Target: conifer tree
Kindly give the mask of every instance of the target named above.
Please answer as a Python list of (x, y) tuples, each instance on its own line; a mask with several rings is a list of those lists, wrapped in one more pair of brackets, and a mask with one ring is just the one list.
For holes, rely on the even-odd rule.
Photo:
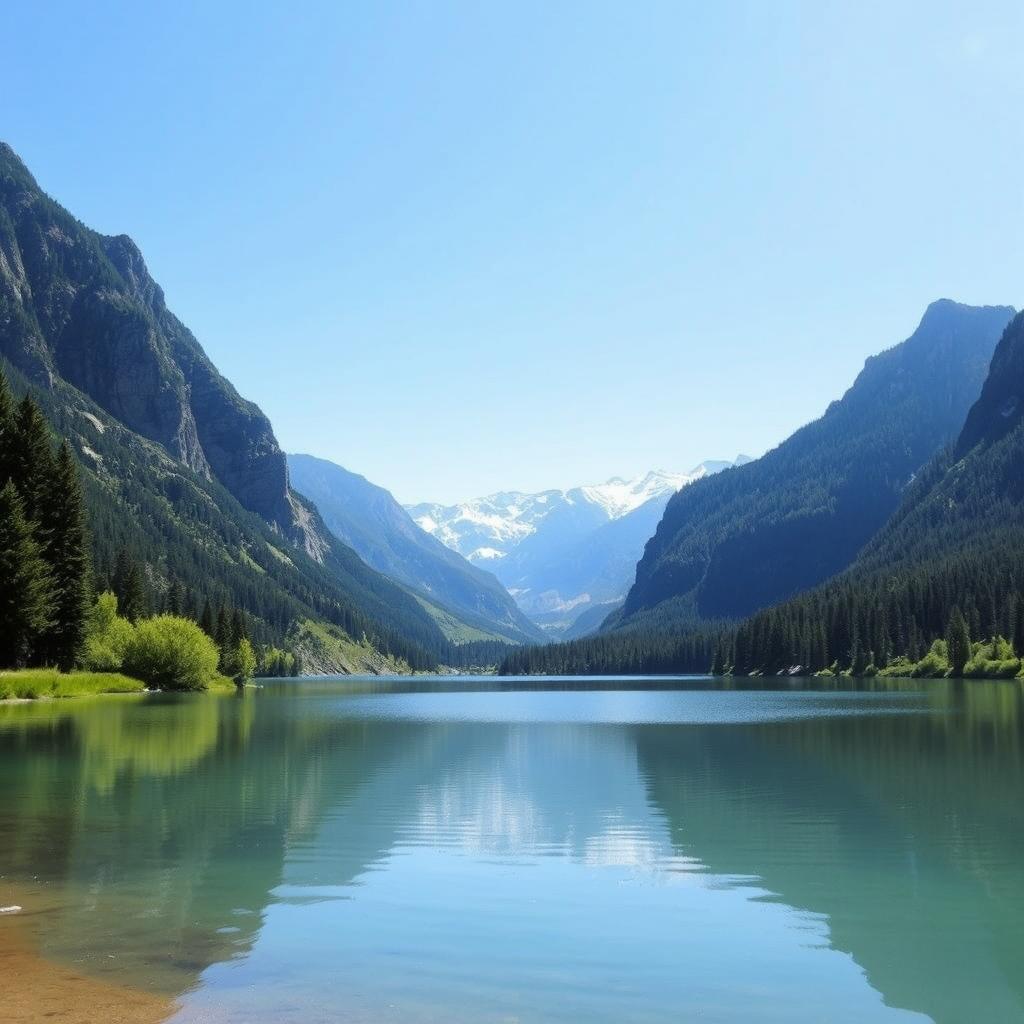
[(715, 676), (724, 676), (725, 670), (722, 646), (721, 642), (716, 644), (714, 657), (711, 668), (711, 674)]
[(0, 490), (0, 667), (18, 667), (30, 661), (37, 636), (49, 626), (48, 611), (50, 580), (31, 526), (24, 513), (24, 502), (12, 481), (8, 481)]
[(11, 474), (17, 485), (23, 501), (25, 518), (36, 524), (36, 541), (44, 548), (47, 540), (41, 521), (42, 515), (52, 482), (55, 467), (49, 428), (36, 403), (30, 395), (26, 395), (17, 406), (14, 418), (11, 459), (12, 463)]
[(230, 674), (230, 669), (232, 658), (232, 636), (231, 621), (227, 609), (222, 603), (217, 614), (217, 619), (214, 639), (220, 652), (220, 671), (225, 674)]
[(867, 667), (868, 663), (868, 658), (863, 646), (860, 641), (859, 636), (855, 635), (850, 653), (850, 666), (851, 674), (855, 676), (862, 675)]
[(961, 676), (966, 665), (971, 655), (971, 642), (969, 630), (966, 620), (960, 609), (957, 607), (953, 609), (946, 633), (946, 637), (950, 674), (955, 677)]
[(13, 436), (15, 423), (14, 416), (15, 408), (6, 377), (0, 369), (0, 486), (4, 485), (13, 473)]
[(199, 624), (203, 631), (212, 639), (216, 639), (216, 624), (211, 604), (208, 598), (206, 598), (200, 619)]
[(39, 660), (68, 672), (73, 667), (84, 641), (89, 605), (89, 561), (83, 500), (76, 466), (69, 447), (65, 441), (59, 448), (46, 489), (40, 518), (41, 532), (47, 539), (43, 555), (48, 566), (51, 579), (51, 624), (40, 639)]
[(1020, 658), (1024, 658), (1024, 600), (1018, 597), (1015, 603), (1014, 612), (1014, 626), (1011, 639), (1013, 644), (1016, 655)]
[(118, 598), (118, 606), (123, 617), (134, 623), (147, 616), (149, 610), (142, 572), (139, 565), (126, 549), (122, 549), (119, 553), (112, 581), (112, 587)]
[(182, 611), (182, 594), (180, 585), (176, 578), (172, 578), (165, 599), (165, 610), (168, 615), (180, 616)]

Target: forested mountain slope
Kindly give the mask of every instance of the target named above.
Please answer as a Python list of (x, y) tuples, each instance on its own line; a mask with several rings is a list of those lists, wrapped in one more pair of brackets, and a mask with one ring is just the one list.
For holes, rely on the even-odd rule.
[(819, 588), (758, 615), (738, 629), (734, 658), (736, 671), (779, 671), (797, 665), (816, 670), (834, 663), (860, 671), (870, 663), (881, 669), (897, 655), (917, 662), (935, 639), (944, 637), (956, 610), (963, 615), (970, 638), (976, 641), (1000, 635), (1011, 642), (1018, 655), (1024, 654), (1024, 313), (1010, 323), (995, 352), (981, 395), (971, 409), (955, 444), (938, 455), (911, 488), (899, 509), (846, 572)]
[(760, 459), (692, 484), (673, 496), (637, 567), (636, 578), (621, 612), (610, 617), (604, 628), (671, 628), (715, 620), (740, 618), (817, 584), (845, 568), (896, 509), (907, 485), (936, 451), (955, 438), (973, 401), (978, 397), (996, 342), (1014, 311), (1008, 307), (970, 307), (943, 299), (930, 305), (911, 338), (869, 360), (843, 398), (832, 403), (820, 419), (808, 425)]
[(315, 503), (330, 531), (375, 569), (430, 596), (484, 631), (514, 642), (539, 639), (542, 634), (519, 609), (509, 594), (492, 574), (476, 566), (420, 528), (388, 491), (329, 461), (304, 454), (288, 454), (288, 465), (294, 489)]
[(280, 642), (308, 618), (341, 626), (357, 643), (365, 632), (381, 649), (407, 659), (414, 667), (430, 667), (449, 654), (446, 637), (419, 600), (368, 566), (326, 530), (315, 509), (290, 489), (286, 461), (266, 417), (219, 374), (189, 331), (170, 313), (137, 248), (126, 236), (106, 237), (88, 229), (43, 193), (10, 147), (0, 143), (0, 356), (9, 361), (14, 389), (32, 388), (52, 424), (71, 441), (84, 468), (98, 574), (109, 574), (122, 547), (143, 564), (154, 601), (159, 602), (174, 581), (192, 592), (199, 606), (206, 600), (238, 607), (254, 617), (254, 635)]

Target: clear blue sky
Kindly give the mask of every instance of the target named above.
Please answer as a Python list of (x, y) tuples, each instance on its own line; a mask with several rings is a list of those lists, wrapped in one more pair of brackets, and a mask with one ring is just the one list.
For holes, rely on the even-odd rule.
[(168, 299), (226, 375), (270, 414), (283, 446), (333, 459), (392, 489), (403, 500), (453, 500), (501, 489), (562, 486), (768, 449), (842, 393), (867, 356), (909, 335), (927, 302), (942, 295), (970, 302), (1024, 304), (1024, 7), (1019, 3), (335, 3), (15, 4), (6, 8), (2, 136), (20, 153), (45, 188), (91, 227), (135, 238)]

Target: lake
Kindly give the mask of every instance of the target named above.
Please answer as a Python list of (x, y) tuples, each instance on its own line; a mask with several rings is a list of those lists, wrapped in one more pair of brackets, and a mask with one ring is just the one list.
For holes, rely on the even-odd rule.
[(191, 1022), (495, 1022), (1024, 1022), (1024, 688), (1016, 682), (408, 679), (274, 680), (237, 697), (148, 695), (0, 706), (0, 904), (23, 908), (0, 916), (0, 934), (23, 983), (16, 1019), (76, 1020), (93, 990), (119, 1002), (123, 1019)]

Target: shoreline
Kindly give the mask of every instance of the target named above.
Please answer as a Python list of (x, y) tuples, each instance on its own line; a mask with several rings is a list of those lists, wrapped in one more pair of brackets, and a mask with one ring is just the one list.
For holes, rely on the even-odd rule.
[(171, 999), (112, 982), (102, 981), (45, 958), (38, 949), (37, 922), (50, 909), (37, 891), (19, 892), (7, 882), (1, 882), (2, 906), (19, 905), (21, 910), (0, 915), (0, 975), (4, 979), (0, 999), (0, 1016), (12, 1024), (31, 1024), (43, 1020), (66, 1024), (162, 1024), (176, 1011), (177, 1003)]

